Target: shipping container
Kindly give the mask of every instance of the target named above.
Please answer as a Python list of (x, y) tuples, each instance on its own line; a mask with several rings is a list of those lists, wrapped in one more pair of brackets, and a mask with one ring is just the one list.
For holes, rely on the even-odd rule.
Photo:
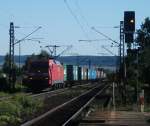
[(104, 74), (103, 70), (101, 68), (101, 74), (100, 75), (102, 79), (104, 75)]
[(67, 65), (63, 65), (64, 69), (64, 81), (67, 81)]
[(76, 81), (78, 80), (78, 66), (73, 66), (73, 80)]
[(78, 80), (81, 81), (81, 67), (78, 67)]
[(99, 68), (96, 69), (97, 75), (97, 79), (100, 79), (101, 77), (101, 69)]
[(89, 80), (92, 80), (96, 79), (96, 70), (94, 68), (90, 68), (88, 72), (88, 76)]
[(64, 80), (67, 81), (73, 81), (74, 80), (73, 71), (73, 65), (64, 65)]
[(81, 70), (81, 79), (84, 80), (88, 80), (88, 71), (87, 67), (82, 67)]

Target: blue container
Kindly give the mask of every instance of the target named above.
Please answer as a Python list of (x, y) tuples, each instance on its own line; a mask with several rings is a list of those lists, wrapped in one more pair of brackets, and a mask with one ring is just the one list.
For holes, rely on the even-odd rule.
[(96, 79), (97, 74), (95, 69), (93, 69), (92, 74), (92, 79)]
[(92, 68), (90, 68), (88, 72), (88, 76), (89, 80), (92, 80), (96, 79), (96, 74), (97, 76), (96, 71), (96, 70)]

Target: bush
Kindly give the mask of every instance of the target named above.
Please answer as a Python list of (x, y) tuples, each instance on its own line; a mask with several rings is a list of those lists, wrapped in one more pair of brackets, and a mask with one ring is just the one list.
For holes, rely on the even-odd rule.
[(9, 94), (4, 92), (0, 92), (0, 97), (6, 97), (11, 96)]
[(1, 126), (1, 122), (3, 122), (3, 124), (11, 124), (15, 125), (21, 121), (20, 115), (21, 113), (20, 114), (21, 111), (19, 105), (16, 104), (10, 101), (2, 101), (4, 102), (0, 102), (0, 126)]
[(41, 100), (37, 100), (36, 98), (36, 100), (28, 96), (26, 96), (23, 94), (18, 94), (14, 96), (13, 97), (13, 98), (9, 100), (5, 101), (1, 101), (0, 104), (0, 126), (5, 126), (9, 125), (14, 126), (18, 125), (23, 121), (24, 117), (28, 117), (32, 115), (33, 115), (33, 113), (37, 112), (42, 106), (43, 105)]
[(7, 78), (0, 75), (0, 90), (3, 90), (4, 91), (8, 89), (8, 85)]
[(17, 101), (15, 102), (19, 102), (17, 103), (20, 104), (22, 107), (22, 113), (27, 115), (27, 116), (35, 112), (44, 105), (42, 104), (43, 102), (42, 101), (37, 99), (33, 99), (32, 97), (26, 96), (23, 94), (17, 94), (16, 97), (15, 95), (13, 99)]

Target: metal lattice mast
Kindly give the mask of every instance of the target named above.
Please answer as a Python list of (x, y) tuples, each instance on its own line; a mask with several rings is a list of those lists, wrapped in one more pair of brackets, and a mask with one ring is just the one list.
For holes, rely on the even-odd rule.
[(125, 67), (126, 67), (125, 64), (125, 48), (124, 33), (124, 21), (120, 21), (120, 82), (122, 89), (121, 93), (122, 91), (122, 99), (123, 97), (125, 104), (126, 102), (126, 85), (125, 78), (126, 80), (126, 75), (125, 70), (126, 72)]
[(119, 48), (120, 52), (120, 79), (122, 82), (123, 76), (123, 69), (122, 65), (124, 62), (124, 22), (122, 21), (120, 21), (120, 47), (119, 45), (120, 49)]
[(123, 52), (124, 46), (123, 47), (124, 42), (124, 22), (122, 21), (120, 21), (120, 47), (121, 51), (120, 49), (121, 55), (122, 59), (121, 57), (121, 63), (123, 63), (124, 50)]
[(9, 82), (10, 88), (14, 88), (14, 80), (13, 82), (14, 78), (14, 74), (13, 76), (14, 72), (13, 73), (14, 69), (14, 39), (15, 41), (14, 32), (14, 23), (12, 22), (10, 22), (9, 36), (10, 36), (9, 51)]

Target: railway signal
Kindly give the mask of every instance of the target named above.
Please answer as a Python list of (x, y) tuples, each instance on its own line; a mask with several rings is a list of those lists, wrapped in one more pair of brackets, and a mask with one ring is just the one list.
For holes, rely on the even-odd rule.
[(125, 41), (127, 43), (133, 43), (134, 39), (135, 25), (135, 12), (133, 11), (125, 11), (124, 14), (124, 27)]
[(135, 30), (135, 12), (133, 11), (125, 11), (124, 14), (124, 30), (125, 32), (129, 32), (133, 33)]

